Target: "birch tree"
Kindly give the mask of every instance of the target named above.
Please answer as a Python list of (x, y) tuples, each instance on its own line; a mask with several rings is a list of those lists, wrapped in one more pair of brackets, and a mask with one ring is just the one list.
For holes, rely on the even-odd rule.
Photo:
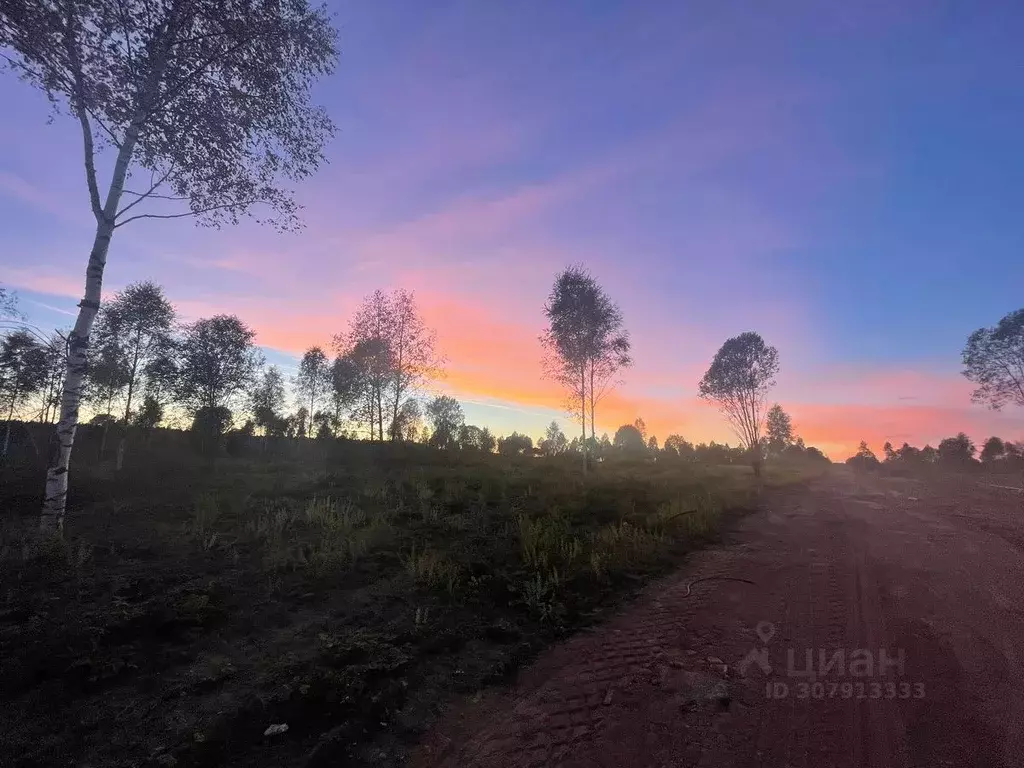
[(46, 354), (44, 349), (32, 334), (25, 330), (18, 330), (7, 335), (0, 345), (0, 401), (6, 408), (6, 426), (2, 449), (3, 457), (7, 455), (10, 438), (12, 420), (16, 411), (26, 398), (37, 392), (43, 386), (46, 368)]
[(175, 321), (175, 310), (164, 295), (161, 287), (149, 280), (129, 285), (101, 307), (94, 331), (95, 342), (101, 347), (116, 348), (118, 357), (124, 361), (126, 375), (124, 412), (122, 422), (122, 431), (118, 443), (116, 465), (118, 472), (122, 469), (129, 424), (131, 423), (132, 406), (146, 368), (162, 350), (170, 337)]
[(110, 245), (117, 229), (140, 219), (194, 217), (206, 224), (233, 223), (250, 212), (287, 230), (298, 226), (297, 207), (287, 187), (309, 175), (323, 159), (323, 146), (334, 130), (329, 117), (309, 100), (314, 80), (332, 71), (337, 57), (334, 32), (325, 9), (311, 9), (305, 0), (273, 3), (170, 0), (7, 0), (0, 4), (0, 53), (23, 80), (46, 93), (56, 111), (68, 114), (80, 126), (87, 200), (96, 223), (85, 275), (85, 290), (71, 335), (61, 411), (51, 450), (40, 528), (62, 532), (68, 483), (68, 468), (77, 424), (90, 335), (100, 304), (103, 277)]
[(211, 318), (201, 319), (186, 327), (178, 346), (178, 359), (175, 386), (176, 399), (192, 416), (203, 410), (209, 411), (230, 407), (238, 396), (250, 390), (262, 361), (261, 356), (254, 344), (255, 332), (234, 315), (218, 315)]
[(622, 367), (630, 364), (628, 335), (622, 330), (622, 314), (592, 276), (581, 265), (572, 265), (558, 274), (543, 310), (549, 324), (540, 338), (546, 353), (544, 364), (546, 375), (560, 383), (566, 390), (570, 413), (580, 421), (583, 467), (586, 472), (588, 457), (586, 426), (588, 409), (591, 416), (591, 428), (593, 437), (596, 403), (610, 387), (615, 373)]
[(716, 405), (748, 451), (756, 474), (760, 476), (761, 454), (761, 440), (767, 393), (774, 384), (779, 365), (777, 349), (766, 344), (761, 336), (755, 332), (746, 332), (727, 340), (718, 351), (699, 385), (699, 397)]
[[(308, 349), (304, 354), (300, 362), (298, 373), (295, 379), (295, 384), (297, 395), (309, 404), (308, 413), (312, 415), (317, 412), (316, 405), (329, 393), (332, 379), (332, 373), (327, 356), (322, 348), (314, 346)], [(312, 437), (312, 430), (308, 430), (308, 436)]]

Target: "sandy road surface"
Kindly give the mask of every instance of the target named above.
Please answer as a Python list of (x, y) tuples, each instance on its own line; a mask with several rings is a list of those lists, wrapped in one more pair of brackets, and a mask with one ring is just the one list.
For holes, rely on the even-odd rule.
[[(695, 556), (683, 571), (649, 589), (639, 601), (609, 623), (548, 652), (520, 676), (516, 688), (461, 705), (423, 742), (414, 766), (658, 766), (861, 767), (1024, 766), (1024, 494), (970, 483), (864, 480), (839, 472), (804, 489), (768, 497), (762, 510), (743, 519), (725, 547)], [(757, 584), (723, 581), (691, 582), (710, 575), (749, 578)], [(809, 652), (815, 677), (805, 676)]]

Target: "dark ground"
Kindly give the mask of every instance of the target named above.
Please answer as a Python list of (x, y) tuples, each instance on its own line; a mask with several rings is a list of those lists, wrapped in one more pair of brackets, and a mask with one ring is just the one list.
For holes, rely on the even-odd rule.
[[(39, 542), (33, 535), (41, 485), (36, 474), (5, 471), (0, 493), (0, 704), (0, 764), (16, 766), (293, 766), (402, 764), (447, 700), (508, 683), (538, 651), (597, 621), (652, 579), (679, 566), (690, 552), (717, 539), (720, 529), (753, 499), (750, 468), (705, 468), (689, 465), (604, 465), (585, 480), (573, 463), (361, 449), (299, 462), (220, 460), (215, 470), (199, 462), (135, 461), (120, 478), (104, 463), (74, 473), (68, 534), (62, 544)], [(775, 482), (797, 480), (802, 470), (776, 474)], [(274, 724), (288, 724), (287, 733), (264, 735)]]
[[(787, 768), (1008, 767), (1024, 765), (1024, 610), (1020, 598), (1024, 577), (1024, 493), (987, 486), (976, 478), (919, 481), (856, 476), (838, 469), (806, 489), (769, 494), (758, 512), (741, 520), (725, 546), (696, 554), (681, 571), (649, 587), (642, 598), (609, 622), (547, 652), (521, 675), (514, 689), (477, 698), (455, 707), (420, 747), (414, 766), (530, 766), (691, 766)], [(761, 648), (771, 671), (741, 661)], [(859, 648), (870, 650), (871, 667), (850, 664)], [(744, 577), (756, 583), (693, 580), (708, 577)], [(903, 658), (903, 667), (879, 665), (883, 648), (889, 659)], [(816, 677), (803, 676), (809, 650)], [(844, 665), (827, 668), (837, 651), (844, 653)]]

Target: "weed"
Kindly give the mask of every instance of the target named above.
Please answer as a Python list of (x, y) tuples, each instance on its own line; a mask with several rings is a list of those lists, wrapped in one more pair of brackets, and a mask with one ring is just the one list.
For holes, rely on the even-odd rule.
[(443, 588), (448, 594), (456, 594), (461, 584), (461, 571), (457, 564), (431, 550), (417, 551), (415, 545), (408, 555), (403, 558), (403, 563), (408, 574), (419, 584), (432, 588)]

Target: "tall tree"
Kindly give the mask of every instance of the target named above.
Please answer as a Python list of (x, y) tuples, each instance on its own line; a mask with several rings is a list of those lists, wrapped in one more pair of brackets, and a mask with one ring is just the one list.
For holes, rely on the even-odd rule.
[(1006, 445), (1002, 439), (996, 436), (992, 436), (985, 441), (979, 458), (984, 463), (990, 463), (1003, 458), (1007, 454)]
[[(269, 218), (285, 230), (297, 226), (297, 207), (285, 185), (308, 176), (322, 160), (322, 148), (334, 129), (329, 117), (309, 100), (314, 80), (332, 71), (337, 57), (334, 32), (325, 9), (311, 9), (305, 0), (282, 3), (224, 3), (219, 0), (9, 0), (0, 5), (0, 47), (23, 80), (45, 92), (55, 106), (63, 106), (81, 129), (88, 200), (96, 223), (80, 311), (69, 341), (68, 367), (48, 475), (41, 527), (53, 531), (62, 530), (70, 456), (77, 422), (91, 329), (100, 305), (103, 274), (114, 230), (138, 219), (195, 216), (202, 223), (233, 222), (258, 205), (271, 212)], [(101, 179), (95, 156), (103, 144), (114, 150), (107, 180)]]
[(557, 421), (553, 420), (546, 429), (544, 437), (538, 446), (543, 454), (547, 456), (554, 456), (564, 453), (568, 448), (568, 439), (560, 427)]
[(104, 457), (110, 427), (116, 424), (117, 420), (113, 413), (115, 401), (119, 400), (128, 385), (130, 374), (130, 368), (122, 350), (108, 339), (106, 343), (91, 346), (89, 354), (89, 362), (83, 399), (99, 409), (106, 418), (95, 423), (103, 424), (99, 449), (100, 458)]
[[(300, 362), (298, 373), (295, 380), (295, 386), (298, 395), (309, 404), (308, 412), (314, 415), (317, 411), (317, 405), (330, 390), (332, 379), (332, 373), (327, 356), (321, 347), (315, 346), (308, 349), (304, 354)], [(309, 437), (314, 437), (310, 432)]]
[(31, 333), (26, 330), (17, 330), (8, 334), (0, 344), (0, 396), (6, 411), (6, 426), (3, 447), (3, 456), (7, 455), (10, 440), (11, 424), (16, 410), (27, 398), (37, 392), (43, 386), (46, 372), (46, 353), (43, 347)]
[(794, 437), (791, 417), (777, 402), (768, 410), (766, 418), (766, 428), (767, 448), (770, 455), (777, 456), (781, 455), (788, 447), (794, 443)]
[(456, 447), (459, 431), (465, 420), (461, 405), (452, 397), (440, 394), (426, 404), (426, 415), (431, 424), (432, 432), (430, 440), (431, 445), (442, 449)]
[(170, 337), (175, 321), (175, 310), (165, 296), (161, 287), (150, 280), (129, 285), (101, 307), (93, 334), (97, 347), (115, 347), (118, 357), (125, 361), (127, 375), (123, 429), (118, 445), (116, 469), (122, 469), (127, 435), (127, 428), (130, 423), (133, 400), (146, 368), (164, 346)]
[(234, 315), (218, 315), (213, 317), (198, 320), (185, 327), (179, 345), (175, 391), (176, 399), (189, 413), (194, 414), (201, 410), (229, 407), (235, 398), (250, 388), (261, 362), (261, 356), (254, 344), (255, 332)]
[(965, 433), (961, 432), (954, 437), (943, 439), (940, 443), (938, 449), (938, 457), (941, 462), (961, 465), (970, 463), (973, 459), (976, 449), (975, 445)]
[[(399, 289), (392, 292), (387, 301), (388, 322), (387, 337), (391, 360), (391, 381), (389, 394), (392, 425), (398, 425), (400, 412), (409, 395), (424, 383), (438, 374), (441, 363), (436, 353), (436, 335), (425, 323), (420, 315), (412, 293)], [(394, 427), (389, 433), (392, 440), (402, 439)]]
[(283, 424), (284, 418), (282, 414), (285, 400), (284, 378), (278, 366), (271, 365), (261, 372), (250, 394), (250, 404), (253, 415), (255, 426), (262, 429), (264, 437), (283, 432)]
[(715, 403), (746, 448), (752, 460), (755, 474), (760, 475), (761, 451), (761, 436), (767, 392), (774, 385), (779, 366), (777, 348), (767, 345), (757, 332), (746, 332), (727, 340), (718, 351), (699, 385), (699, 398)]
[(641, 417), (637, 417), (634, 422), (633, 425), (637, 430), (641, 436), (641, 437), (645, 442), (647, 439), (647, 430), (645, 422)]
[(976, 402), (983, 403), (996, 410), (1008, 403), (1024, 407), (1024, 308), (1005, 315), (994, 328), (981, 328), (971, 334), (962, 353), (963, 375), (978, 386), (971, 398)]
[(612, 441), (614, 447), (628, 453), (641, 454), (646, 450), (646, 444), (642, 432), (634, 425), (625, 424), (619, 427), (616, 432)]
[(391, 422), (390, 431), (395, 440), (415, 442), (423, 428), (423, 416), (420, 401), (414, 398), (409, 398), (403, 401), (396, 419)]
[(359, 411), (362, 421), (368, 421), (370, 428), (370, 439), (384, 440), (384, 415), (387, 389), (393, 378), (393, 351), (389, 339), (391, 314), (390, 299), (385, 292), (378, 290), (365, 298), (351, 320), (348, 333), (335, 335), (334, 347), (340, 355), (349, 357), (360, 373), (358, 379), (365, 404)]
[(562, 385), (566, 390), (570, 413), (580, 421), (583, 468), (586, 472), (588, 458), (586, 426), (589, 401), (593, 435), (594, 407), (599, 398), (596, 388), (600, 384), (607, 387), (616, 371), (629, 364), (629, 340), (622, 328), (622, 314), (596, 281), (582, 265), (572, 265), (558, 274), (543, 310), (549, 324), (540, 338), (546, 354), (544, 362), (547, 375)]
[[(413, 293), (400, 289), (388, 293), (378, 290), (365, 297), (352, 319), (348, 333), (335, 335), (334, 346), (341, 356), (354, 354), (361, 364), (363, 375), (361, 381), (367, 403), (364, 410), (369, 412), (371, 438), (384, 439), (386, 423), (392, 426), (400, 425), (399, 415), (403, 405), (425, 382), (438, 376), (442, 363), (436, 352), (436, 335), (423, 321), (417, 307)], [(388, 429), (389, 436), (393, 441), (402, 438), (394, 429)]]

